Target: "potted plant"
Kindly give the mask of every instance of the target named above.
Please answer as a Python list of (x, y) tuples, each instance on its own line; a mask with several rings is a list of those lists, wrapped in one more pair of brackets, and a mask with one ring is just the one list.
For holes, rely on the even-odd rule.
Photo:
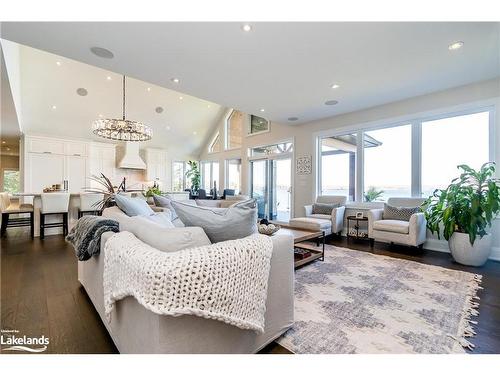
[(377, 200), (378, 199), (383, 195), (384, 191), (385, 190), (378, 190), (374, 187), (372, 186), (364, 193), (364, 197), (366, 202), (372, 202)]
[(189, 160), (188, 164), (190, 168), (186, 173), (186, 177), (191, 179), (191, 190), (194, 194), (195, 193), (199, 190), (200, 186), (200, 172), (198, 168), (198, 163), (195, 161)]
[(426, 200), (423, 205), (427, 221), (427, 226), (431, 233), (437, 233), (439, 239), (441, 231), (448, 242), (451, 254), (456, 262), (466, 265), (479, 266), (485, 263), (491, 252), (491, 236), (487, 232), (492, 222), (500, 212), (500, 181), (494, 177), (495, 169), (495, 164), (491, 162), (482, 165), (478, 172), (466, 165), (457, 166), (462, 172), (459, 177), (454, 179), (446, 189), (436, 189), (431, 197)]

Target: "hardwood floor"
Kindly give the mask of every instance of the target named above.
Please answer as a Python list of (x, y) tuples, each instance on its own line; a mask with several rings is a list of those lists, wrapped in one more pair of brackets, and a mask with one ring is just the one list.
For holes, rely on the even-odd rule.
[[(62, 236), (46, 236), (45, 241), (38, 238), (31, 240), (28, 230), (19, 228), (8, 232), (1, 240), (1, 330), (17, 329), (21, 335), (38, 337), (42, 335), (51, 338), (47, 353), (117, 353), (117, 350), (107, 332), (92, 304), (77, 279), (77, 262), (71, 246), (65, 242)], [(436, 265), (483, 274), (483, 289), (479, 294), (481, 298), (476, 336), (469, 340), (477, 346), (473, 353), (500, 353), (500, 263), (489, 261), (483, 268), (476, 268), (461, 266), (453, 262), (448, 254), (388, 245), (378, 243), (371, 250), (367, 241), (351, 242), (347, 244), (346, 239), (329, 238), (328, 243), (335, 245)], [(261, 353), (281, 354), (290, 352), (274, 343), (262, 349)]]

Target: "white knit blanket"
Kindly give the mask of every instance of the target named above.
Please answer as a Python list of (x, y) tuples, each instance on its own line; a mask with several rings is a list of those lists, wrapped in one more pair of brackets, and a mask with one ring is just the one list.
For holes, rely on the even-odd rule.
[(242, 239), (217, 243), (211, 245), (171, 252), (162, 252), (142, 242), (129, 232), (121, 232), (112, 236), (105, 244), (103, 284), (104, 282), (104, 299), (106, 318), (110, 321), (115, 302), (128, 296), (132, 296), (145, 308), (157, 314), (175, 316), (186, 315), (194, 315), (205, 318), (219, 320), (238, 327), (263, 332), (264, 328), (268, 280), (272, 253), (272, 242), (270, 238), (258, 234)]

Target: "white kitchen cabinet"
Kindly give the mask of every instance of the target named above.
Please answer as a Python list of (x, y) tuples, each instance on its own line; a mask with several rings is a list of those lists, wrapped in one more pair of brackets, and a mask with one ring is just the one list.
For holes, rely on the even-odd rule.
[(25, 177), (25, 181), (26, 191), (36, 193), (42, 192), (45, 187), (51, 186), (54, 184), (61, 184), (61, 188), (65, 177), (65, 156), (61, 155), (44, 153), (28, 153), (25, 165), (26, 170)]
[(27, 151), (31, 153), (35, 153), (54, 154), (64, 155), (65, 152), (64, 141), (60, 139), (32, 137), (27, 137)]
[(70, 193), (78, 193), (84, 191), (86, 187), (90, 187), (89, 181), (87, 178), (87, 158), (82, 156), (66, 156), (65, 171), (66, 169), (65, 175), (68, 182), (68, 189)]
[(69, 142), (65, 142), (65, 155), (76, 156), (87, 156), (87, 152), (88, 144), (84, 142), (80, 142), (68, 141)]
[[(89, 154), (89, 159), (90, 175), (99, 176), (103, 174), (107, 177), (113, 182), (114, 182), (116, 175), (116, 154), (114, 145), (98, 143), (92, 143), (90, 147)], [(92, 187), (103, 187), (95, 182), (91, 182)]]
[(171, 175), (170, 170), (170, 162), (167, 151), (163, 150), (155, 149), (145, 149), (145, 160), (147, 168), (146, 171), (146, 178), (148, 182), (158, 181), (162, 190), (170, 190), (170, 179)]

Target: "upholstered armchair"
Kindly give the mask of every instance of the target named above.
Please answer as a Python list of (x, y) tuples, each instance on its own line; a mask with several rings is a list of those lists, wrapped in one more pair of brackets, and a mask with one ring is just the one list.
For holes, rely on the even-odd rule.
[(339, 207), (333, 209), (331, 215), (321, 214), (313, 214), (313, 205), (308, 205), (304, 206), (305, 210), (305, 216), (309, 218), (316, 219), (324, 220), (326, 219), (331, 220), (331, 233), (338, 233), (342, 232), (343, 228), (344, 220), (345, 206), (347, 198), (344, 196), (331, 196), (326, 195), (322, 196), (318, 196), (315, 203), (339, 204)]
[[(426, 221), (424, 213), (420, 212), (411, 215), (409, 221), (399, 220), (384, 220), (383, 215), (384, 209), (373, 209), (368, 211), (368, 234), (372, 247), (375, 240), (378, 241), (402, 244), (421, 248), (426, 240)], [(422, 205), (424, 198), (389, 198), (386, 204), (397, 207), (416, 207)]]

